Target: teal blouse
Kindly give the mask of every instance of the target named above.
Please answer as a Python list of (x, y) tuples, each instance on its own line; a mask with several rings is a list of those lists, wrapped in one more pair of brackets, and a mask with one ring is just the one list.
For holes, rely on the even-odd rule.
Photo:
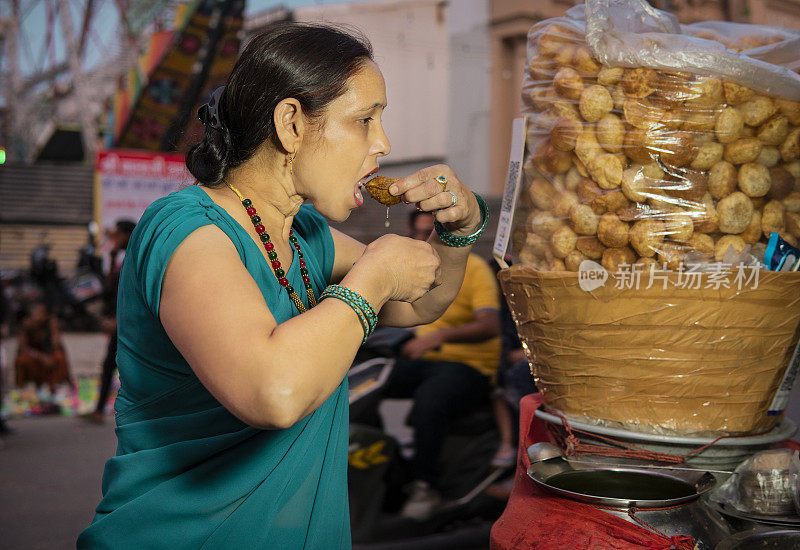
[[(254, 241), (240, 224), (195, 185), (153, 202), (145, 212), (131, 237), (121, 271), (118, 298), (118, 364), (121, 386), (115, 405), (118, 443), (116, 455), (106, 463), (102, 481), (103, 496), (91, 525), (78, 537), (77, 548), (149, 549), (154, 548), (185, 549), (210, 548), (338, 549), (351, 547), (346, 478), (348, 434), (348, 391), (346, 379), (315, 412), (286, 430), (262, 430), (247, 425), (230, 413), (206, 390), (166, 334), (159, 320), (160, 287), (167, 263), (178, 245), (195, 229), (212, 223), (225, 232), (238, 250), (241, 261), (257, 283), (275, 320), (280, 324), (298, 313)], [(311, 206), (301, 206), (293, 225), (318, 297), (330, 280), (334, 257), (333, 239), (326, 221)], [(295, 288), (304, 289), (297, 260), (292, 262), (286, 276)]]

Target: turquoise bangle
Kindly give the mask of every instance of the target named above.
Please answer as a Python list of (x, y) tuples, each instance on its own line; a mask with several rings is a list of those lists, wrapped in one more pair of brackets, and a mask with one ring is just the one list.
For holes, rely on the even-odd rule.
[(358, 317), (364, 332), (363, 344), (374, 330), (377, 325), (377, 316), (373, 308), (365, 299), (355, 292), (348, 288), (338, 285), (330, 285), (322, 293), (320, 300), (330, 297), (335, 298), (345, 303), (352, 308)]
[(365, 315), (368, 319), (371, 332), (377, 326), (377, 315), (370, 303), (357, 293), (349, 288), (339, 285), (329, 285), (325, 291), (332, 295), (342, 296), (348, 300), (353, 302)]
[(348, 300), (342, 296), (332, 294), (328, 294), (322, 293), (321, 300), (329, 297), (339, 299), (350, 307), (356, 314), (362, 327), (363, 333), (364, 331), (364, 336), (362, 340), (362, 344), (366, 342), (367, 338), (371, 333), (369, 323), (364, 315), (361, 310)]
[(472, 234), (467, 236), (458, 236), (448, 232), (440, 222), (436, 221), (434, 223), (435, 230), (440, 240), (446, 245), (452, 247), (463, 247), (471, 245), (475, 243), (485, 230), (489, 217), (488, 208), (483, 198), (478, 194), (473, 192), (478, 203), (482, 220), (482, 223), (478, 230)]

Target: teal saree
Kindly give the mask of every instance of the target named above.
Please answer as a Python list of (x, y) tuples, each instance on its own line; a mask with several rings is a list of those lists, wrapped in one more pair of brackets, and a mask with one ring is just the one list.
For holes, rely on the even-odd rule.
[[(348, 391), (346, 378), (318, 410), (287, 430), (262, 430), (248, 426), (231, 414), (206, 390), (168, 338), (158, 318), (161, 283), (168, 260), (181, 241), (198, 227), (214, 223), (229, 236), (279, 324), (297, 313), (249, 234), (201, 189), (193, 186), (158, 200), (147, 209), (132, 236), (121, 271), (118, 304), (119, 350), (116, 356), (122, 385), (115, 405), (118, 443), (116, 455), (106, 462), (102, 483), (103, 496), (91, 525), (78, 537), (77, 548), (150, 549), (159, 548), (180, 549), (211, 548), (342, 549), (351, 547), (346, 479), (348, 434)], [(318, 296), (331, 277), (334, 252), (330, 230), (324, 219), (310, 206), (302, 206), (293, 224)], [(303, 288), (297, 260), (292, 262), (286, 276), (295, 288)]]

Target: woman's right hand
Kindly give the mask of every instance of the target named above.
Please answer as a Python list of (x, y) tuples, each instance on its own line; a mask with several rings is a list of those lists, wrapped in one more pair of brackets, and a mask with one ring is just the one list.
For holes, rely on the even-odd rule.
[(387, 300), (413, 302), (426, 294), (436, 283), (439, 271), (440, 258), (431, 245), (424, 241), (388, 234), (377, 239), (368, 245), (355, 265), (370, 273), (379, 275), (379, 282), (387, 293)]

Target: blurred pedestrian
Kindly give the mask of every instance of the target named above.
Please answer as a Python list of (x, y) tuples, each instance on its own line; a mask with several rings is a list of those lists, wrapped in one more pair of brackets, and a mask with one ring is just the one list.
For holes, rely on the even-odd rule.
[[(7, 320), (10, 313), (10, 305), (5, 292), (5, 282), (0, 285), (0, 341), (7, 336), (8, 327)], [(4, 355), (0, 349), (0, 435), (8, 435), (13, 431), (8, 425), (2, 415), (2, 405), (4, 396), (3, 389), (4, 374), (3, 369), (3, 359)]]
[(116, 311), (117, 307), (117, 296), (121, 269), (126, 250), (132, 233), (135, 227), (135, 222), (128, 220), (119, 220), (109, 235), (112, 246), (109, 257), (109, 267), (105, 277), (103, 294), (104, 302), (104, 315), (103, 330), (108, 336), (107, 350), (103, 362), (97, 402), (94, 411), (83, 416), (83, 418), (99, 424), (103, 423), (105, 407), (109, 397), (111, 385), (116, 366), (116, 356), (118, 344)]
[(30, 312), (23, 320), (22, 327), (19, 333), (17, 355), (15, 362), (15, 380), (17, 388), (22, 388), (29, 383), (34, 383), (37, 389), (43, 386), (47, 386), (51, 393), (55, 392), (56, 387), (63, 383), (71, 382), (68, 364), (57, 319), (49, 312), (45, 303), (37, 302), (32, 305)]
[(58, 313), (62, 296), (61, 279), (58, 272), (58, 267), (56, 261), (50, 257), (50, 246), (46, 241), (47, 235), (44, 231), (41, 235), (41, 244), (32, 250), (30, 256), (30, 274), (32, 279), (36, 284), (42, 293), (42, 299), (48, 310), (53, 313)]
[[(428, 517), (443, 501), (437, 488), (439, 459), (443, 442), (453, 419), (489, 404), (491, 389), (501, 352), (498, 285), (489, 265), (477, 255), (469, 254), (465, 274), (458, 295), (441, 317), (429, 324), (417, 327), (413, 338), (405, 344), (386, 385), (384, 396), (388, 398), (414, 398), (408, 421), (413, 427), (415, 453), (412, 463), (414, 479), (410, 495), (400, 514), (406, 517), (421, 519)], [(407, 236), (420, 240), (430, 239), (434, 229), (434, 216), (427, 212), (411, 211)]]

